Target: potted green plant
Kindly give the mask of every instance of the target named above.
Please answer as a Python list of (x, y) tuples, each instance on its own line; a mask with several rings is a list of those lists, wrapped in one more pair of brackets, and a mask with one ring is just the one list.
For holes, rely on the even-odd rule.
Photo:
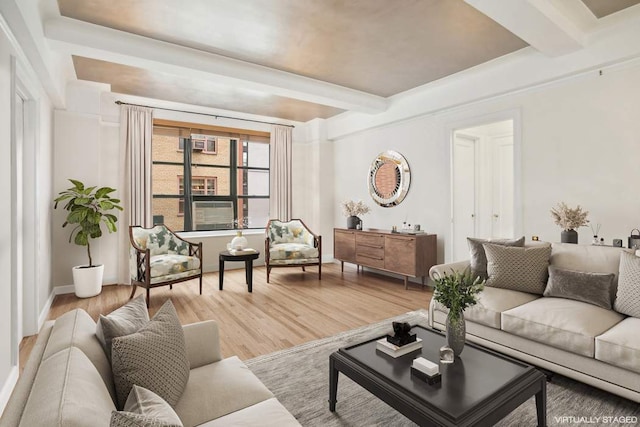
[(105, 225), (109, 233), (117, 231), (116, 225), (117, 217), (109, 212), (115, 209), (122, 211), (124, 209), (119, 205), (120, 200), (109, 196), (116, 190), (109, 187), (86, 187), (81, 181), (68, 179), (74, 186), (59, 193), (55, 200), (54, 208), (58, 208), (58, 203), (66, 201), (64, 208), (68, 213), (65, 221), (62, 226), (63, 228), (69, 225), (73, 227), (69, 240), (80, 246), (86, 246), (89, 264), (73, 267), (74, 288), (77, 296), (83, 298), (94, 296), (99, 294), (101, 290), (104, 265), (94, 265), (91, 252), (90, 240), (102, 237), (102, 225)]
[(449, 311), (446, 322), (446, 333), (448, 346), (453, 350), (455, 356), (459, 356), (464, 348), (466, 329), (464, 317), (464, 310), (469, 307), (477, 304), (477, 294), (483, 290), (485, 281), (481, 277), (473, 275), (469, 268), (462, 271), (456, 271), (452, 270), (450, 274), (434, 275), (435, 287), (434, 299), (449, 309)]

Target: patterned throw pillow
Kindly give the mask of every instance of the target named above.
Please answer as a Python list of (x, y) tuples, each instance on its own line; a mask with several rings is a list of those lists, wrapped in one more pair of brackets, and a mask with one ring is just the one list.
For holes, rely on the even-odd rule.
[(621, 252), (620, 265), (617, 293), (614, 307), (617, 312), (633, 317), (640, 318), (640, 257), (630, 253), (625, 252)]
[(470, 264), (471, 270), (474, 276), (480, 276), (481, 278), (486, 280), (488, 276), (487, 269), (487, 257), (482, 244), (489, 243), (507, 246), (523, 247), (525, 239), (524, 236), (520, 238), (511, 240), (507, 239), (497, 239), (491, 240), (475, 238), (467, 238), (467, 240), (470, 252)]
[(123, 411), (113, 411), (111, 416), (110, 427), (183, 427), (182, 422), (171, 406), (156, 394), (142, 387), (134, 385), (126, 401)]
[(551, 244), (525, 248), (505, 246), (487, 243), (483, 245), (486, 253), (488, 276), (486, 286), (509, 289), (534, 294), (543, 294), (547, 282), (549, 261), (551, 254)]
[(546, 297), (558, 297), (571, 299), (588, 303), (608, 309), (611, 309), (611, 293), (615, 275), (611, 273), (603, 273), (583, 272), (564, 269), (553, 266), (549, 266), (549, 280), (543, 295)]
[(190, 367), (187, 355), (184, 333), (173, 305), (169, 299), (148, 323), (143, 328), (132, 334), (114, 338), (112, 345), (112, 368), (118, 403), (117, 407), (122, 408), (134, 384), (144, 387), (157, 394), (166, 401), (173, 406), (178, 402), (183, 393), (189, 378)]
[(111, 352), (112, 340), (117, 337), (127, 335), (137, 331), (149, 322), (149, 317), (144, 297), (140, 295), (106, 316), (100, 315), (96, 328), (96, 336), (102, 345), (110, 361), (111, 357)]

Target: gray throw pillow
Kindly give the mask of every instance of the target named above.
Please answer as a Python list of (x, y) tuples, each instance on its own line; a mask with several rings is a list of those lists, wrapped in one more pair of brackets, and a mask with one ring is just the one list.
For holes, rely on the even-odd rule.
[(523, 247), (525, 239), (524, 236), (518, 239), (495, 239), (491, 240), (475, 238), (467, 238), (467, 240), (470, 252), (470, 265), (472, 274), (486, 280), (488, 278), (487, 267), (487, 259), (483, 244), (488, 243), (506, 246)]
[(614, 305), (615, 310), (620, 313), (633, 317), (640, 318), (640, 257), (627, 252), (621, 252), (619, 277), (616, 298)]
[(611, 309), (611, 289), (613, 286), (615, 274), (609, 273), (603, 273), (583, 272), (564, 269), (553, 266), (549, 266), (549, 279), (545, 290), (543, 294), (546, 297), (558, 297), (571, 299), (584, 302), (608, 309)]
[(545, 289), (548, 276), (548, 269), (551, 252), (551, 245), (543, 245), (535, 247), (511, 247), (487, 243), (484, 247), (488, 261), (487, 265), (488, 275), (486, 286), (501, 288), (542, 295)]
[(112, 345), (112, 368), (118, 403), (117, 407), (122, 408), (134, 384), (151, 390), (173, 406), (178, 402), (183, 393), (189, 378), (190, 367), (187, 355), (184, 333), (173, 305), (169, 299), (145, 326), (133, 334), (114, 338)]
[(137, 331), (149, 322), (149, 316), (145, 301), (142, 294), (121, 307), (115, 310), (106, 316), (100, 315), (96, 328), (96, 336), (102, 345), (110, 361), (111, 359), (111, 352), (112, 340), (116, 337), (127, 335)]
[(134, 385), (126, 401), (123, 411), (113, 411), (110, 420), (110, 427), (131, 427), (135, 426), (144, 427), (183, 427), (182, 422), (171, 406), (156, 394), (140, 386)]

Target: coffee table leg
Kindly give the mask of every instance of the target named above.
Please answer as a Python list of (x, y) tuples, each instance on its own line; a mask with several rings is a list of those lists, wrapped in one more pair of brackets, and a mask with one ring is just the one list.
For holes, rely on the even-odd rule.
[(219, 260), (219, 290), (223, 290), (223, 286), (224, 270), (224, 261), (221, 257)]
[(546, 380), (546, 377), (541, 380), (541, 389), (535, 396), (536, 401), (537, 419), (539, 427), (547, 427), (547, 409), (546, 405), (547, 401)]
[(335, 368), (335, 364), (334, 359), (330, 356), (330, 385), (329, 408), (331, 412), (335, 412), (335, 410), (337, 399), (337, 395), (338, 377), (339, 371)]
[(248, 292), (252, 293), (252, 271), (253, 273), (252, 266), (252, 260), (246, 260), (245, 262), (245, 266), (246, 280), (248, 287)]

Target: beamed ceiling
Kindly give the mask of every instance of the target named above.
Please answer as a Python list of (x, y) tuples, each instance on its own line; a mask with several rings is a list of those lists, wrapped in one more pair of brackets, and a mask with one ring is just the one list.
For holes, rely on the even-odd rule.
[[(78, 79), (110, 84), (113, 92), (300, 121), (330, 117), (347, 110), (383, 112), (386, 98), (515, 52), (532, 44), (506, 28), (512, 28), (483, 9), (482, 0), (219, 0), (194, 0), (179, 2), (171, 0), (58, 0), (61, 15), (69, 19), (48, 29), (52, 37), (69, 45)], [(598, 19), (637, 4), (640, 0), (584, 0), (583, 7)], [(100, 34), (93, 39), (85, 34)]]

